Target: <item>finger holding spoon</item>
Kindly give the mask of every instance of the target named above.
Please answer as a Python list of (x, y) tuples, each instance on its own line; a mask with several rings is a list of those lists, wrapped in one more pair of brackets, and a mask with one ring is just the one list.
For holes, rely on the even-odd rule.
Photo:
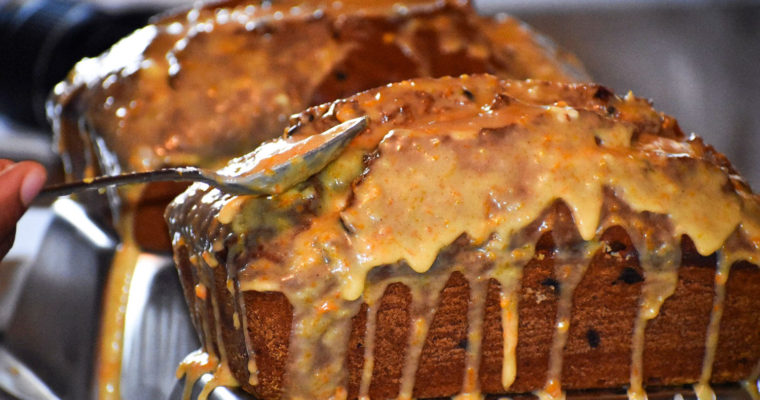
[(15, 236), (16, 224), (29, 206), (44, 184), (47, 178), (46, 172), (43, 166), (36, 162), (26, 161), (15, 163), (9, 160), (0, 159), (0, 260), (4, 257), (12, 246)]

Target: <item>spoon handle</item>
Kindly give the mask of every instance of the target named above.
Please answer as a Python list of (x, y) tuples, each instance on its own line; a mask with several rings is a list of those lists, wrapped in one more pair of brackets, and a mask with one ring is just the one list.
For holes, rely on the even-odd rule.
[(216, 183), (214, 180), (206, 176), (201, 169), (191, 167), (178, 167), (174, 168), (167, 168), (145, 172), (135, 172), (112, 176), (102, 176), (75, 182), (52, 185), (43, 188), (38, 197), (41, 199), (45, 199), (68, 195), (77, 192), (85, 190), (94, 190), (112, 186), (142, 183), (161, 181), (198, 181), (210, 183)]

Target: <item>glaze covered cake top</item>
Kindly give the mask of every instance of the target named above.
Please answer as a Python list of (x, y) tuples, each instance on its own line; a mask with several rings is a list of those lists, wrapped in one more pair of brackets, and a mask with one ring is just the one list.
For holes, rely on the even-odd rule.
[(264, 229), (273, 237), (289, 230), (315, 229), (333, 231), (322, 224), (335, 224), (337, 236), (344, 237), (354, 253), (346, 263), (347, 281), (343, 297), (356, 298), (361, 292), (361, 276), (373, 267), (405, 260), (414, 271), (423, 272), (431, 266), (439, 250), (464, 233), (480, 243), (494, 234), (509, 239), (538, 217), (556, 199), (568, 203), (582, 239), (591, 241), (603, 225), (604, 198), (613, 196), (629, 205), (633, 211), (664, 214), (669, 222), (659, 227), (674, 236), (690, 235), (702, 255), (717, 252), (731, 235), (740, 235), (755, 246), (760, 243), (758, 199), (722, 156), (695, 136), (684, 136), (673, 119), (653, 110), (649, 103), (630, 94), (621, 99), (602, 86), (587, 84), (565, 84), (536, 81), (505, 81), (486, 74), (453, 78), (406, 80), (308, 110), (292, 118), (286, 141), (321, 132), (341, 122), (366, 114), (370, 124), (329, 167), (282, 195), (259, 198), (228, 195), (198, 183), (173, 203), (167, 215), (175, 234), (192, 238), (198, 251), (212, 251), (216, 240)]

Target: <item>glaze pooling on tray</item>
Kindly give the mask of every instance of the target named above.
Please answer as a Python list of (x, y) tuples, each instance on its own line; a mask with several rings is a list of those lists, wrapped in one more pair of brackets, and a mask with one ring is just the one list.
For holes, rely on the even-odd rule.
[[(542, 255), (535, 246), (541, 236), (549, 233), (553, 239), (554, 290), (558, 296), (555, 327), (541, 398), (562, 398), (563, 350), (572, 315), (573, 292), (593, 258), (606, 248), (600, 237), (612, 227), (622, 227), (633, 243), (643, 275), (638, 309), (631, 334), (630, 398), (644, 397), (643, 361), (646, 327), (675, 289), (681, 261), (681, 236), (691, 238), (699, 255), (720, 254), (713, 319), (707, 335), (703, 387), (708, 387), (711, 359), (719, 330), (722, 288), (729, 266), (742, 259), (755, 263), (760, 239), (758, 201), (723, 158), (699, 139), (681, 134), (676, 122), (630, 94), (620, 99), (601, 86), (530, 81), (502, 81), (487, 74), (455, 78), (419, 79), (393, 84), (309, 110), (291, 119), (293, 136), (315, 134), (343, 121), (366, 114), (370, 126), (353, 141), (343, 155), (320, 173), (281, 195), (260, 198), (231, 196), (197, 183), (175, 201), (167, 212), (177, 254), (186, 253), (199, 282), (212, 290), (227, 290), (237, 300), (247, 291), (283, 293), (294, 309), (284, 380), (271, 398), (340, 398), (372, 394), (377, 301), (389, 284), (404, 283), (410, 294), (405, 364), (382, 370), (399, 381), (396, 393), (373, 393), (372, 397), (427, 397), (444, 395), (415, 391), (415, 364), (424, 363), (424, 338), (441, 289), (454, 272), (464, 276), (470, 291), (459, 394), (463, 397), (479, 395), (484, 298), (492, 280), (499, 285), (503, 340), (500, 392), (507, 392), (520, 372), (515, 366), (515, 346), (519, 341), (515, 309), (523, 267)], [(353, 392), (345, 365), (352, 320), (365, 303), (367, 312), (363, 364), (358, 392)], [(221, 328), (217, 310), (199, 310), (202, 325), (214, 320), (217, 335)], [(227, 287), (213, 287), (217, 268), (226, 268)], [(247, 302), (237, 301), (237, 314), (246, 315)], [(256, 370), (251, 367), (249, 382), (256, 382)], [(256, 357), (248, 343), (248, 357)]]

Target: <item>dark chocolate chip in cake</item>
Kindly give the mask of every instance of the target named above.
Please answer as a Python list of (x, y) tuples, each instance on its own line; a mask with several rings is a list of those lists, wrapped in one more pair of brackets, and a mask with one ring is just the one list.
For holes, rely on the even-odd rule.
[(629, 267), (625, 267), (621, 272), (617, 280), (618, 281), (622, 281), (628, 284), (633, 284), (644, 281), (643, 277), (636, 269)]
[(586, 333), (586, 337), (590, 347), (592, 348), (596, 348), (599, 346), (600, 342), (600, 338), (599, 334), (596, 330), (592, 329), (588, 329)]
[(560, 288), (560, 283), (556, 280), (552, 278), (545, 278), (541, 283), (541, 285), (545, 286), (550, 287), (552, 288), (555, 294), (559, 294)]

